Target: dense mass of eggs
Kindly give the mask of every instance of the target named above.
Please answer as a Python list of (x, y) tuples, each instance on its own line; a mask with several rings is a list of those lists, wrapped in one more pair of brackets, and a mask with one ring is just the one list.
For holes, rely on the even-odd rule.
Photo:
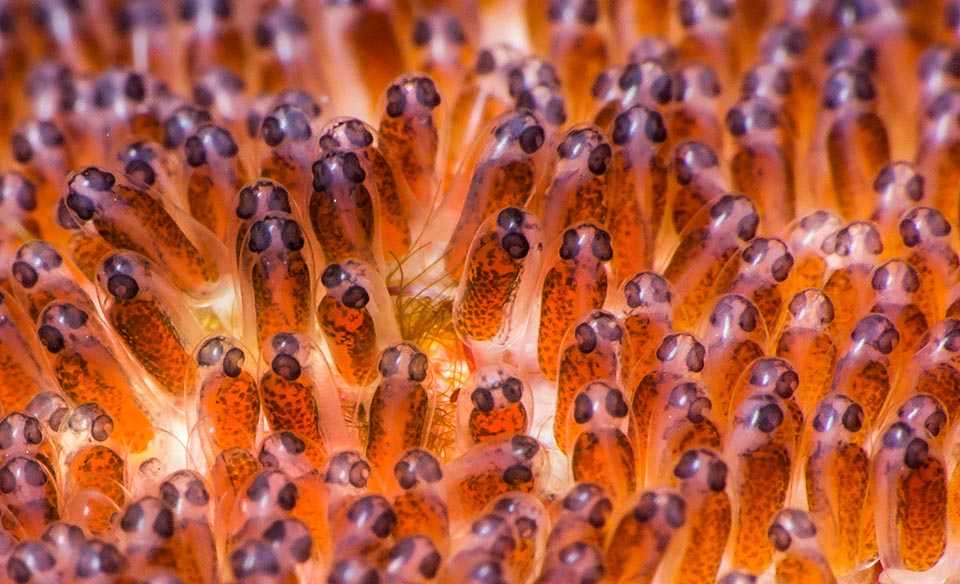
[(0, 22), (0, 581), (19, 583), (556, 583), (947, 582), (960, 566), (960, 0), (178, 0), (1, 0)]

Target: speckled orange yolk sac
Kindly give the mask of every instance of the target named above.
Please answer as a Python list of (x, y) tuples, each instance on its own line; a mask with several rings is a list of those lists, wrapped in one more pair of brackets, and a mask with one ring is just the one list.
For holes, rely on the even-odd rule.
[(555, 584), (944, 583), (960, 569), (960, 0), (0, 0), (0, 583), (142, 584), (420, 584)]

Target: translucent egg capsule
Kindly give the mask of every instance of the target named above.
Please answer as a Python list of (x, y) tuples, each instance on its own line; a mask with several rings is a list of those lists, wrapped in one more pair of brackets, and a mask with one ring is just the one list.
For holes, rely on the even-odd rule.
[(769, 333), (775, 333), (782, 310), (787, 301), (789, 292), (792, 288), (791, 276), (795, 262), (792, 254), (787, 246), (782, 240), (773, 238), (756, 238), (734, 255), (718, 276), (714, 288), (719, 293), (727, 292), (740, 294), (751, 300), (758, 308)]
[(580, 222), (589, 221), (602, 225), (606, 219), (608, 210), (608, 192), (607, 173), (612, 155), (611, 146), (596, 127), (583, 126), (574, 128), (567, 132), (557, 149), (559, 157), (553, 171), (553, 179), (542, 198), (536, 197), (530, 201), (534, 211), (543, 218), (545, 238), (550, 241), (559, 234), (561, 230)]
[(429, 537), (432, 543), (444, 549), (448, 546), (450, 531), (450, 515), (442, 486), (443, 473), (440, 461), (426, 450), (415, 448), (406, 451), (399, 456), (392, 470), (392, 476), (396, 483), (391, 500), (397, 519), (395, 534), (398, 538), (422, 534)]
[(714, 450), (703, 448), (687, 450), (678, 458), (672, 472), (674, 482), (685, 504), (687, 529), (682, 546), (682, 552), (665, 562), (664, 573), (669, 575), (669, 581), (678, 584), (694, 583), (713, 580), (717, 576), (731, 528), (731, 502), (726, 490), (728, 475), (728, 466)]
[(144, 190), (152, 188), (170, 197), (169, 203), (185, 209), (189, 207), (187, 201), (183, 196), (183, 171), (180, 161), (173, 152), (167, 150), (158, 142), (140, 139), (129, 142), (120, 148), (116, 156), (126, 178)]
[(61, 565), (56, 556), (56, 551), (52, 545), (42, 541), (28, 540), (20, 543), (13, 547), (5, 561), (6, 567), (5, 573), (11, 582), (16, 582), (44, 584), (62, 582), (67, 572), (67, 566)]
[[(34, 46), (43, 54), (59, 54), (68, 60), (71, 67), (79, 71), (87, 72), (102, 68), (110, 50), (105, 44), (109, 31), (99, 31), (87, 17), (81, 5), (57, 0), (46, 0), (34, 6), (33, 23), (41, 38), (35, 41), (40, 46)], [(96, 14), (96, 9), (90, 10)]]
[(698, 213), (679, 236), (679, 245), (673, 252), (663, 272), (664, 277), (673, 283), (676, 296), (675, 322), (678, 327), (688, 327), (694, 324), (708, 300), (709, 289), (718, 273), (740, 245), (753, 239), (759, 224), (759, 218), (751, 201), (743, 195), (723, 195)]
[(356, 153), (335, 148), (324, 153), (312, 166), (312, 193), (309, 198), (308, 211), (314, 235), (327, 262), (334, 262), (354, 258), (376, 265), (383, 265), (380, 243), (378, 200), (376, 191), (371, 191), (366, 182), (367, 175)]
[(626, 500), (623, 505), (616, 526), (610, 533), (605, 554), (605, 567), (607, 575), (611, 582), (652, 582), (674, 536), (686, 524), (687, 514), (686, 505), (682, 497), (673, 490), (645, 491)]
[(901, 373), (894, 386), (891, 403), (899, 403), (914, 394), (928, 394), (937, 398), (942, 404), (952, 424), (960, 415), (960, 399), (955, 388), (960, 387), (960, 370), (956, 352), (960, 349), (960, 322), (949, 318), (933, 325), (923, 338), (922, 344), (903, 366)]
[(317, 322), (327, 342), (327, 348), (339, 373), (350, 385), (361, 386), (372, 380), (381, 349), (399, 339), (399, 334), (394, 316), (388, 309), (391, 301), (377, 271), (357, 260), (347, 260), (341, 263), (330, 263), (321, 274), (320, 283), (326, 290), (317, 307)]
[(98, 404), (88, 403), (75, 408), (68, 416), (60, 430), (61, 464), (64, 471), (62, 481), (65, 499), (84, 489), (92, 489), (104, 495), (113, 505), (90, 503), (85, 518), (85, 527), (96, 533), (103, 533), (109, 528), (111, 515), (125, 504), (125, 467), (126, 449), (111, 435), (114, 427), (114, 421)]
[[(133, 356), (166, 392), (177, 399), (182, 395), (183, 385), (191, 351), (203, 334), (201, 326), (181, 300), (179, 293), (155, 264), (135, 252), (116, 252), (105, 257), (98, 268), (97, 279), (103, 312), (113, 329)], [(149, 338), (144, 334), (150, 330)]]
[[(873, 3), (867, 10), (834, 10), (834, 22), (842, 22), (851, 30), (863, 34), (869, 42), (876, 47), (876, 61), (878, 84), (882, 91), (883, 97), (881, 104), (884, 117), (895, 121), (898, 113), (904, 111), (916, 111), (918, 93), (915, 78), (908, 83), (897, 83), (896, 78), (903, 71), (914, 71), (924, 45), (929, 42), (925, 37), (922, 41), (908, 15), (911, 11), (916, 15), (915, 8), (905, 8), (888, 0)], [(895, 148), (910, 143), (914, 135), (907, 124), (891, 123), (890, 128)], [(931, 15), (931, 22), (937, 18)]]
[(625, 333), (621, 376), (625, 383), (631, 386), (650, 369), (656, 364), (656, 349), (661, 341), (672, 329), (673, 298), (670, 284), (660, 275), (655, 272), (646, 271), (637, 273), (623, 284), (621, 290), (628, 312), (620, 319)]
[(47, 524), (59, 519), (59, 488), (52, 473), (33, 457), (15, 456), (5, 460), (0, 468), (0, 504), (7, 512), (0, 519), (4, 528), (10, 532), (18, 534), (21, 539), (38, 538), (43, 532)]
[(882, 168), (873, 183), (873, 190), (876, 196), (874, 208), (870, 218), (877, 226), (888, 246), (897, 247), (897, 225), (904, 213), (916, 206), (926, 202), (925, 191), (925, 177), (919, 173), (913, 165), (907, 162), (897, 161)]
[(884, 428), (881, 439), (874, 454), (875, 492), (875, 514), (880, 560), (888, 572), (905, 576), (929, 570), (939, 562), (944, 553), (947, 537), (947, 474), (940, 447), (921, 420), (901, 420)]
[(893, 324), (887, 317), (879, 314), (871, 314), (857, 321), (847, 341), (841, 350), (843, 357), (838, 360), (831, 385), (831, 392), (844, 393), (861, 405), (864, 411), (864, 423), (870, 428), (875, 424), (891, 390), (891, 362), (889, 356), (899, 344), (900, 336)]
[(557, 372), (557, 389), (556, 416), (554, 422), (554, 436), (560, 449), (569, 453), (568, 432), (569, 425), (568, 414), (573, 407), (575, 397), (585, 385), (595, 380), (609, 382), (614, 388), (623, 381), (622, 375), (624, 334), (622, 326), (613, 314), (603, 311), (592, 311), (583, 315), (568, 329), (560, 349)]
[[(337, 500), (335, 505), (328, 485), (324, 483), (321, 463), (311, 463), (304, 450), (297, 454), (291, 451), (288, 456), (277, 448), (268, 453), (262, 448), (260, 458), (265, 462), (265, 468), (278, 469), (285, 474), (289, 472), (299, 474), (290, 481), (296, 488), (297, 496), (295, 506), (288, 511), (289, 519), (282, 513), (267, 517), (267, 521), (259, 524), (263, 534), (278, 521), (288, 522), (292, 520), (296, 521), (294, 540), (303, 540), (303, 535), (308, 535), (311, 545), (305, 552), (311, 557), (319, 559), (329, 558), (333, 539), (331, 535), (331, 519), (343, 514), (348, 503)], [(286, 557), (287, 564), (291, 566), (296, 562), (290, 561), (290, 557), (296, 549), (297, 556), (303, 557), (304, 551), (302, 546), (284, 551), (279, 541), (275, 546), (280, 555)], [(273, 435), (287, 436), (286, 444), (294, 449), (301, 445), (306, 446), (303, 440), (296, 444), (288, 438), (295, 436), (291, 433), (285, 432)], [(315, 447), (311, 444), (309, 452), (315, 452)], [(269, 444), (265, 439), (263, 448), (268, 448)]]
[(872, 212), (872, 205), (857, 194), (869, 191), (873, 181), (882, 168), (890, 163), (890, 150), (885, 123), (876, 113), (876, 90), (868, 74), (862, 71), (847, 67), (835, 70), (824, 86), (821, 111), (818, 118), (817, 156), (824, 162), (830, 178), (830, 185), (840, 212), (847, 220), (866, 219)]
[(236, 546), (230, 554), (230, 568), (233, 576), (237, 582), (244, 583), (262, 582), (272, 584), (288, 581), (293, 575), (290, 570), (281, 571), (280, 563), (276, 552), (270, 544), (261, 538), (253, 537)]
[(244, 305), (246, 337), (260, 346), (273, 336), (282, 332), (310, 333), (313, 329), (312, 292), (313, 278), (311, 271), (314, 261), (302, 227), (295, 219), (285, 213), (273, 211), (268, 213), (261, 219), (251, 224), (238, 260), (243, 274), (241, 295)]
[[(254, 474), (238, 491), (233, 507), (229, 512), (227, 527), (231, 541), (238, 541), (258, 534), (275, 520), (286, 516), (297, 507), (300, 497), (300, 492), (296, 484), (279, 470), (263, 470)], [(171, 511), (171, 521), (173, 516)]]
[(629, 408), (637, 421), (637, 431), (636, 438), (638, 461), (638, 469), (646, 469), (646, 446), (650, 439), (650, 422), (654, 414), (655, 404), (663, 404), (670, 391), (682, 381), (698, 381), (704, 366), (706, 351), (702, 343), (690, 333), (671, 333), (663, 338), (656, 352), (658, 364), (643, 376), (634, 388)]
[(613, 504), (608, 494), (600, 485), (593, 483), (577, 483), (563, 497), (554, 504), (552, 525), (547, 540), (545, 553), (548, 562), (556, 558), (561, 551), (572, 543), (583, 542), (600, 550), (604, 548), (607, 524), (613, 509)]
[(447, 8), (433, 8), (418, 16), (414, 21), (410, 39), (412, 46), (408, 61), (414, 70), (424, 71), (436, 81), (442, 95), (456, 96), (463, 82), (464, 72), (461, 64), (473, 61), (476, 38), (476, 31), (468, 30), (472, 24), (469, 18), (458, 16), (457, 12), (465, 12), (454, 7)]
[[(327, 55), (324, 65), (328, 78), (338, 81), (330, 84), (332, 101), (351, 115), (358, 115), (367, 118), (377, 98), (390, 83), (404, 71), (402, 44), (395, 18), (399, 18), (397, 7), (387, 6), (374, 3), (362, 3), (326, 2), (321, 7), (319, 16), (318, 45)], [(409, 28), (409, 14), (402, 20)]]
[(262, 10), (253, 29), (255, 73), (253, 77), (255, 81), (253, 85), (263, 92), (276, 92), (293, 85), (301, 86), (312, 94), (320, 95), (326, 93), (326, 83), (320, 62), (313, 57), (315, 48), (310, 38), (311, 29), (308, 20), (291, 7), (275, 6)]
[(389, 559), (383, 571), (384, 575), (383, 581), (392, 584), (425, 584), (433, 581), (439, 572), (442, 562), (442, 556), (436, 545), (430, 537), (419, 534), (399, 538), (388, 553)]
[(796, 445), (800, 429), (791, 421), (783, 404), (777, 396), (763, 393), (747, 399), (735, 411), (724, 446), (724, 458), (730, 465), (730, 485), (733, 496), (733, 565), (755, 572), (763, 571), (772, 560), (774, 549), (767, 537), (766, 531), (774, 515), (785, 503), (791, 480), (791, 468), (796, 455)]
[(89, 313), (69, 303), (55, 301), (47, 306), (38, 319), (37, 335), (46, 350), (45, 355), (57, 381), (65, 394), (76, 403), (98, 402), (113, 418), (119, 436), (134, 453), (144, 450), (150, 437), (140, 432), (152, 424), (145, 409), (153, 414), (150, 402), (145, 400), (139, 383), (133, 382), (130, 362), (119, 356), (109, 333), (95, 313)]
[(173, 513), (166, 503), (157, 497), (148, 496), (130, 503), (119, 513), (114, 516), (114, 527), (120, 548), (132, 568), (140, 571), (152, 567), (166, 568), (182, 575), (185, 582), (203, 582), (199, 574), (199, 557), (196, 550), (186, 538)]
[(34, 395), (26, 405), (23, 410), (27, 415), (35, 418), (41, 422), (46, 431), (57, 431), (69, 411), (65, 396), (60, 392), (46, 391)]
[(231, 0), (189, 0), (180, 3), (176, 13), (177, 18), (185, 30), (184, 47), (182, 57), (184, 66), (192, 78), (213, 66), (223, 66), (239, 74), (243, 74), (248, 62), (248, 46), (244, 41), (235, 13), (236, 3)]
[(527, 55), (509, 65), (504, 72), (510, 97), (513, 98), (512, 104), (514, 108), (524, 108), (533, 111), (544, 124), (548, 139), (552, 144), (558, 136), (568, 118), (559, 77), (553, 63), (534, 55)]
[(540, 474), (545, 462), (546, 453), (542, 445), (535, 439), (521, 434), (482, 443), (448, 462), (445, 469), (445, 485), (447, 496), (460, 502), (462, 517), (474, 517), (490, 501), (502, 494), (511, 491), (538, 493), (543, 478)]
[(927, 319), (919, 304), (920, 277), (916, 270), (906, 261), (895, 259), (883, 263), (874, 270), (871, 279), (871, 286), (874, 290), (874, 303), (871, 312), (882, 314), (891, 319), (901, 336), (900, 355), (908, 355), (918, 349), (921, 338), (929, 328)]
[(5, 389), (0, 394), (0, 404), (4, 413), (24, 408), (33, 397), (47, 391), (58, 391), (55, 381), (41, 357), (42, 353), (33, 333), (29, 317), (16, 302), (12, 296), (0, 291), (0, 383)]
[(550, 524), (548, 512), (539, 498), (531, 494), (521, 493), (509, 493), (499, 497), (488, 505), (488, 512), (506, 518), (513, 526), (517, 535), (517, 547), (508, 559), (508, 563), (514, 573), (521, 574), (528, 574), (536, 571), (544, 558), (544, 548)]
[[(742, 79), (739, 97), (740, 101), (761, 103), (776, 112), (783, 128), (788, 129), (793, 142), (793, 152), (804, 156), (814, 124), (814, 111), (816, 107), (816, 86), (806, 72), (798, 72), (796, 67), (771, 61), (761, 61), (745, 72)], [(795, 175), (796, 186), (801, 187), (806, 185), (804, 177)], [(806, 95), (800, 96), (804, 88), (810, 92)], [(798, 188), (797, 195), (803, 195), (802, 189)], [(799, 83), (801, 87), (795, 87), (794, 80)]]
[(272, 431), (289, 430), (327, 450), (353, 445), (354, 441), (347, 430), (343, 417), (338, 390), (326, 360), (312, 340), (303, 334), (278, 333), (264, 343), (259, 388), (264, 417)]
[(288, 579), (295, 574), (296, 568), (300, 565), (310, 560), (315, 554), (312, 539), (306, 525), (297, 519), (278, 519), (266, 527), (262, 534), (262, 539), (271, 545), (278, 561), (280, 574), (286, 574)]
[(386, 349), (381, 355), (378, 366), (381, 378), (366, 409), (369, 413), (369, 426), (366, 444), (366, 454), (372, 466), (383, 475), (387, 475), (400, 454), (406, 450), (423, 445), (432, 418), (435, 399), (435, 391), (428, 358), (415, 344), (404, 342)]
[(834, 326), (837, 333), (843, 334), (851, 328), (857, 319), (867, 314), (868, 307), (860, 300), (872, 296), (871, 276), (878, 258), (884, 251), (883, 244), (875, 225), (871, 223), (858, 221), (848, 224), (834, 234), (824, 239), (820, 249), (826, 253), (828, 264), (832, 264), (823, 282), (823, 289), (834, 304), (835, 312)]
[(226, 255), (222, 247), (211, 234), (183, 214), (173, 213), (153, 194), (118, 182), (113, 174), (96, 167), (87, 167), (70, 174), (66, 204), (70, 214), (90, 236), (96, 235), (112, 246), (129, 249), (143, 255), (157, 263), (181, 289), (192, 295), (207, 297), (214, 295), (224, 276), (223, 261)]
[(36, 238), (47, 235), (52, 236), (56, 231), (51, 224), (50, 218), (43, 215), (48, 213), (43, 209), (38, 210), (37, 185), (23, 173), (13, 170), (0, 173), (0, 207), (4, 212), (4, 217), (0, 222), (0, 229), (21, 234), (28, 233)]
[(821, 81), (840, 68), (848, 67), (862, 71), (869, 75), (877, 75), (878, 58), (876, 45), (861, 31), (852, 31), (848, 29), (841, 31), (829, 41), (823, 54), (824, 69), (820, 71)]
[(204, 124), (185, 140), (183, 151), (188, 167), (185, 172), (188, 207), (191, 215), (201, 224), (219, 238), (224, 238), (228, 229), (228, 207), (235, 197), (237, 192), (248, 179), (248, 172), (239, 158), (239, 149), (230, 132), (225, 128), (211, 124)]
[[(606, 66), (611, 52), (605, 32), (600, 22), (601, 10), (600, 4), (594, 0), (570, 0), (565, 2), (546, 3), (542, 2), (532, 2), (528, 4), (528, 19), (534, 32), (541, 28), (538, 24), (546, 20), (542, 38), (533, 38), (533, 45), (538, 53), (548, 55), (562, 79), (586, 78), (591, 80)], [(585, 84), (570, 83), (564, 88), (567, 102), (574, 117), (580, 117), (589, 107), (590, 98), (589, 87)]]
[(707, 351), (702, 376), (721, 421), (726, 419), (725, 413), (738, 405), (731, 402), (736, 381), (747, 366), (756, 359), (764, 356), (767, 343), (767, 332), (759, 311), (752, 302), (740, 295), (728, 294), (718, 298), (702, 324), (702, 338)]
[(35, 321), (45, 306), (54, 300), (69, 301), (88, 310), (93, 309), (94, 303), (90, 296), (95, 296), (89, 282), (69, 260), (65, 260), (52, 245), (42, 240), (31, 240), (18, 248), (11, 265), (12, 280), (11, 287), (27, 310), (31, 319)]
[(714, 149), (701, 142), (695, 141), (678, 142), (673, 149), (672, 173), (667, 205), (674, 233), (680, 234), (700, 210), (729, 191), (729, 184), (725, 176), (725, 171), (719, 164), (719, 160)]
[[(26, 71), (23, 79), (24, 93), (28, 98), (30, 114), (39, 119), (56, 119), (61, 120), (68, 115), (75, 99), (76, 79), (77, 73), (65, 61), (58, 59), (44, 59), (36, 62)], [(8, 125), (14, 120), (7, 120)], [(4, 128), (9, 129), (9, 125)]]
[(844, 394), (833, 393), (819, 402), (811, 418), (803, 467), (807, 505), (830, 564), (834, 572), (841, 577), (850, 574), (869, 561), (876, 548), (872, 508), (871, 465), (865, 447), (867, 427), (863, 425), (865, 415), (861, 406)]
[(661, 484), (668, 479), (675, 463), (686, 450), (693, 447), (720, 449), (723, 426), (716, 421), (723, 417), (711, 415), (712, 405), (706, 386), (699, 382), (685, 380), (658, 394), (652, 406), (652, 414), (647, 432), (647, 444), (637, 446), (645, 449), (645, 468), (639, 469), (641, 482), (648, 485)]
[(24, 174), (36, 185), (39, 205), (48, 209), (55, 199), (64, 179), (75, 164), (72, 149), (68, 148), (67, 140), (63, 128), (54, 121), (47, 120), (27, 119), (19, 124), (10, 137), (10, 146), (13, 159), (22, 166)]
[(187, 368), (185, 380), (185, 401), (188, 427), (197, 432), (208, 461), (222, 452), (231, 448), (250, 448), (254, 444), (260, 419), (261, 406), (256, 374), (256, 362), (235, 338), (223, 335), (210, 336), (198, 343)]
[(794, 140), (789, 122), (778, 112), (776, 107), (756, 99), (738, 102), (727, 114), (725, 120), (727, 129), (735, 138), (737, 145), (736, 151), (731, 161), (731, 175), (734, 188), (743, 192), (754, 200), (758, 210), (765, 217), (764, 226), (770, 234), (778, 234), (795, 218), (797, 202), (795, 173), (796, 163)]
[(291, 431), (281, 431), (268, 434), (261, 441), (257, 458), (263, 467), (269, 469), (279, 469), (292, 479), (301, 479), (308, 476), (313, 480), (318, 471), (327, 462), (327, 455), (315, 444), (309, 444)]
[(795, 582), (818, 582), (829, 583), (837, 581), (824, 553), (824, 550), (818, 538), (817, 529), (810, 517), (805, 511), (798, 509), (783, 509), (775, 516), (768, 531), (768, 536), (777, 552), (775, 562), (775, 572), (778, 581), (786, 583)]
[(210, 112), (185, 102), (169, 109), (161, 119), (162, 129), (162, 139), (156, 141), (166, 149), (172, 150), (183, 146), (187, 138), (191, 135), (204, 123), (209, 123), (213, 121)]
[(678, 67), (672, 78), (672, 100), (663, 107), (668, 136), (674, 145), (679, 144), (683, 141), (697, 140), (716, 152), (722, 152), (724, 143), (722, 124), (718, 114), (720, 110), (718, 103), (722, 87), (715, 68), (701, 62), (693, 62)]
[(824, 277), (828, 267), (827, 258), (835, 247), (831, 245), (824, 247), (823, 243), (844, 226), (841, 220), (834, 212), (819, 209), (801, 217), (786, 229), (787, 235), (783, 240), (788, 244), (790, 251), (794, 258), (794, 270), (793, 268), (795, 290), (802, 290), (806, 288), (822, 286)]
[(452, 109), (451, 114), (449, 152), (456, 164), (448, 166), (445, 184), (449, 184), (460, 162), (459, 152), (464, 152), (486, 126), (496, 117), (508, 111), (514, 104), (506, 77), (506, 71), (521, 59), (523, 55), (517, 48), (507, 44), (497, 44), (479, 51), (473, 65), (467, 70), (462, 87), (456, 96), (451, 96)]
[[(116, 581), (123, 577), (124, 570), (129, 567), (129, 563), (115, 544), (99, 539), (89, 539), (80, 545), (79, 549), (72, 565), (72, 569), (76, 578), (75, 582), (81, 582), (85, 584), (108, 584)], [(144, 582), (152, 584), (175, 584), (182, 581), (178, 580), (153, 580), (149, 574)]]
[(32, 415), (17, 411), (11, 411), (0, 419), (0, 459), (6, 459), (15, 456), (27, 456), (41, 461), (51, 469), (55, 463), (53, 456), (53, 445), (49, 437), (45, 432), (40, 420)]
[(834, 318), (833, 304), (822, 290), (815, 288), (810, 288), (795, 294), (787, 306), (788, 315), (782, 326), (774, 346), (774, 354), (792, 364), (799, 378), (798, 402), (805, 413), (811, 412), (813, 407), (830, 389), (834, 367), (838, 358), (838, 349), (833, 339), (831, 324)]
[(532, 392), (523, 375), (516, 369), (508, 365), (495, 365), (491, 364), (477, 369), (460, 392), (457, 402), (457, 428), (456, 443), (458, 452), (464, 452), (473, 445), (505, 435), (522, 434), (529, 430), (534, 414), (534, 402)]
[(501, 352), (515, 342), (523, 332), (530, 311), (533, 307), (537, 273), (540, 268), (543, 244), (539, 222), (533, 214), (516, 207), (506, 207), (483, 222), (478, 229), (468, 252), (452, 310), (454, 325), (458, 333), (478, 354), (479, 359), (486, 352)]
[(917, 64), (917, 76), (920, 83), (919, 107), (923, 110), (940, 94), (949, 89), (958, 87), (958, 78), (956, 66), (956, 57), (958, 53), (954, 47), (944, 43), (936, 43), (929, 46), (920, 57)]
[(406, 179), (415, 200), (422, 206), (430, 206), (434, 204), (440, 179), (437, 160), (440, 155), (440, 133), (442, 125), (442, 110), (435, 111), (442, 101), (433, 79), (423, 74), (407, 74), (396, 79), (387, 87), (378, 129), (385, 155)]
[(256, 135), (260, 142), (260, 172), (263, 177), (275, 180), (297, 196), (297, 201), (301, 208), (306, 209), (312, 181), (311, 168), (319, 153), (312, 120), (320, 114), (320, 106), (315, 103), (300, 103), (284, 99), (282, 94), (274, 99), (259, 123), (248, 118), (248, 123), (257, 127)]
[(665, 147), (667, 135), (663, 118), (659, 112), (642, 105), (636, 105), (619, 114), (614, 120), (610, 135), (613, 148), (610, 166), (607, 176), (609, 206), (618, 211), (608, 215), (607, 226), (616, 248), (633, 250), (620, 259), (621, 274), (625, 276), (653, 267), (656, 237), (660, 231), (666, 203), (668, 171)]
[(919, 288), (915, 294), (916, 300), (929, 322), (934, 322), (942, 316), (944, 308), (949, 306), (948, 298), (954, 288), (960, 266), (956, 236), (952, 226), (940, 212), (929, 207), (913, 207), (901, 216), (898, 229), (903, 246), (903, 257), (919, 274)]
[(637, 475), (635, 446), (631, 439), (635, 431), (627, 402), (621, 390), (605, 382), (593, 382), (585, 385), (577, 394), (571, 405), (566, 423), (566, 449), (570, 457), (573, 477), (576, 482), (593, 482), (604, 488), (617, 500), (635, 492)]
[(214, 498), (217, 503), (216, 508), (216, 516), (218, 520), (227, 518), (237, 498), (242, 493), (242, 489), (260, 469), (260, 465), (256, 457), (248, 450), (236, 447), (227, 449), (217, 455), (214, 461), (210, 466), (209, 474)]
[(91, 139), (99, 132), (105, 132), (110, 137), (105, 141), (100, 141), (100, 147), (106, 150), (102, 153), (107, 155), (125, 141), (135, 137), (160, 140), (162, 131), (161, 120), (161, 112), (157, 106), (158, 98), (169, 92), (166, 86), (144, 73), (125, 69), (113, 68), (103, 72), (95, 78), (92, 88), (93, 115), (90, 121), (92, 134)]
[(651, 59), (641, 59), (623, 66), (616, 66), (608, 69), (596, 76), (591, 91), (594, 101), (593, 121), (600, 128), (609, 130), (610, 125), (617, 115), (636, 105), (642, 105), (656, 111), (666, 106), (672, 98), (673, 82), (664, 64), (659, 61)]
[(578, 316), (589, 310), (598, 310), (603, 304), (606, 296), (610, 273), (609, 261), (614, 258), (609, 233), (590, 223), (584, 223), (565, 230), (559, 241), (555, 242), (551, 248), (557, 251), (550, 254), (551, 260), (545, 262), (541, 274), (538, 334), (538, 363), (541, 371), (550, 379), (556, 378), (557, 361), (562, 344), (563, 336)]
[(715, 69), (720, 77), (722, 86), (731, 87), (729, 82), (740, 72), (740, 56), (736, 50), (737, 40), (731, 29), (734, 8), (731, 2), (708, 2), (704, 0), (685, 0), (674, 7), (676, 16), (681, 26), (681, 39), (678, 43), (678, 51), (681, 57), (693, 61), (700, 61), (708, 64)]
[(425, 209), (416, 204), (405, 181), (387, 160), (383, 153), (379, 138), (372, 127), (357, 118), (339, 117), (328, 123), (321, 131), (319, 142), (321, 153), (336, 149), (352, 152), (357, 156), (366, 175), (365, 183), (368, 190), (377, 194), (382, 248), (385, 259), (392, 262), (405, 257), (411, 244), (411, 231), (422, 224), (429, 209)]
[(76, 525), (62, 521), (58, 521), (50, 524), (39, 540), (53, 547), (53, 553), (58, 564), (63, 565), (69, 565), (88, 540), (82, 528)]
[(375, 565), (382, 565), (386, 559), (392, 543), (397, 524), (397, 516), (389, 501), (381, 495), (371, 494), (360, 497), (349, 506), (345, 515), (331, 522), (331, 529), (337, 535), (331, 557), (334, 561), (356, 556), (365, 558)]
[(498, 514), (488, 513), (473, 521), (457, 541), (458, 545), (451, 553), (438, 579), (439, 583), (450, 584), (461, 582), (475, 584), (492, 581), (499, 582), (515, 578), (510, 561), (515, 558), (518, 545), (518, 533), (512, 522)]
[(455, 179), (446, 193), (440, 211), (444, 216), (458, 217), (445, 251), (445, 259), (448, 269), (458, 271), (465, 260), (469, 245), (482, 221), (506, 206), (521, 207), (536, 194), (538, 185), (542, 179), (548, 150), (543, 148), (546, 137), (544, 128), (534, 114), (526, 110), (514, 110), (497, 117), (491, 124), (491, 135), (485, 134), (478, 138)]
[(175, 86), (179, 86), (180, 80), (178, 59), (180, 55), (180, 50), (172, 50), (173, 37), (170, 24), (172, 14), (160, 3), (155, 0), (135, 0), (120, 9), (115, 21), (115, 31), (120, 34), (118, 51), (121, 62), (139, 71), (145, 71)]
[(244, 115), (246, 111), (246, 84), (243, 78), (230, 69), (220, 66), (213, 66), (193, 78), (191, 93), (193, 102), (196, 106), (210, 110), (211, 114), (227, 126), (236, 139), (242, 140), (245, 135), (244, 128)]
[(580, 584), (595, 584), (602, 581), (606, 574), (603, 564), (603, 554), (596, 546), (583, 542), (574, 542), (560, 550), (553, 556), (546, 559), (534, 584), (558, 584), (566, 582), (576, 582)]
[(239, 264), (245, 241), (250, 228), (253, 224), (264, 219), (269, 212), (275, 211), (289, 214), (294, 217), (294, 205), (288, 190), (282, 185), (270, 179), (261, 178), (240, 188), (232, 200), (233, 212), (229, 216), (226, 240), (227, 249), (233, 254), (232, 259)]
[(160, 498), (171, 508), (177, 521), (187, 524), (194, 523), (204, 525), (209, 524), (211, 511), (210, 506), (211, 497), (209, 489), (203, 477), (194, 471), (186, 470), (180, 470), (167, 477), (159, 486)]

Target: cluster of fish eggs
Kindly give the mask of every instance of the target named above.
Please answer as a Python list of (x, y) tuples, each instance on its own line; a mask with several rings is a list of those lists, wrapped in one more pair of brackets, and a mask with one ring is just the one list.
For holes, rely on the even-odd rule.
[(485, 0), (448, 3), (374, 0), (7, 0), (0, 3), (0, 457), (0, 581), (22, 583), (392, 582), (556, 583), (947, 582), (960, 567), (960, 125), (960, 3), (956, 0)]

